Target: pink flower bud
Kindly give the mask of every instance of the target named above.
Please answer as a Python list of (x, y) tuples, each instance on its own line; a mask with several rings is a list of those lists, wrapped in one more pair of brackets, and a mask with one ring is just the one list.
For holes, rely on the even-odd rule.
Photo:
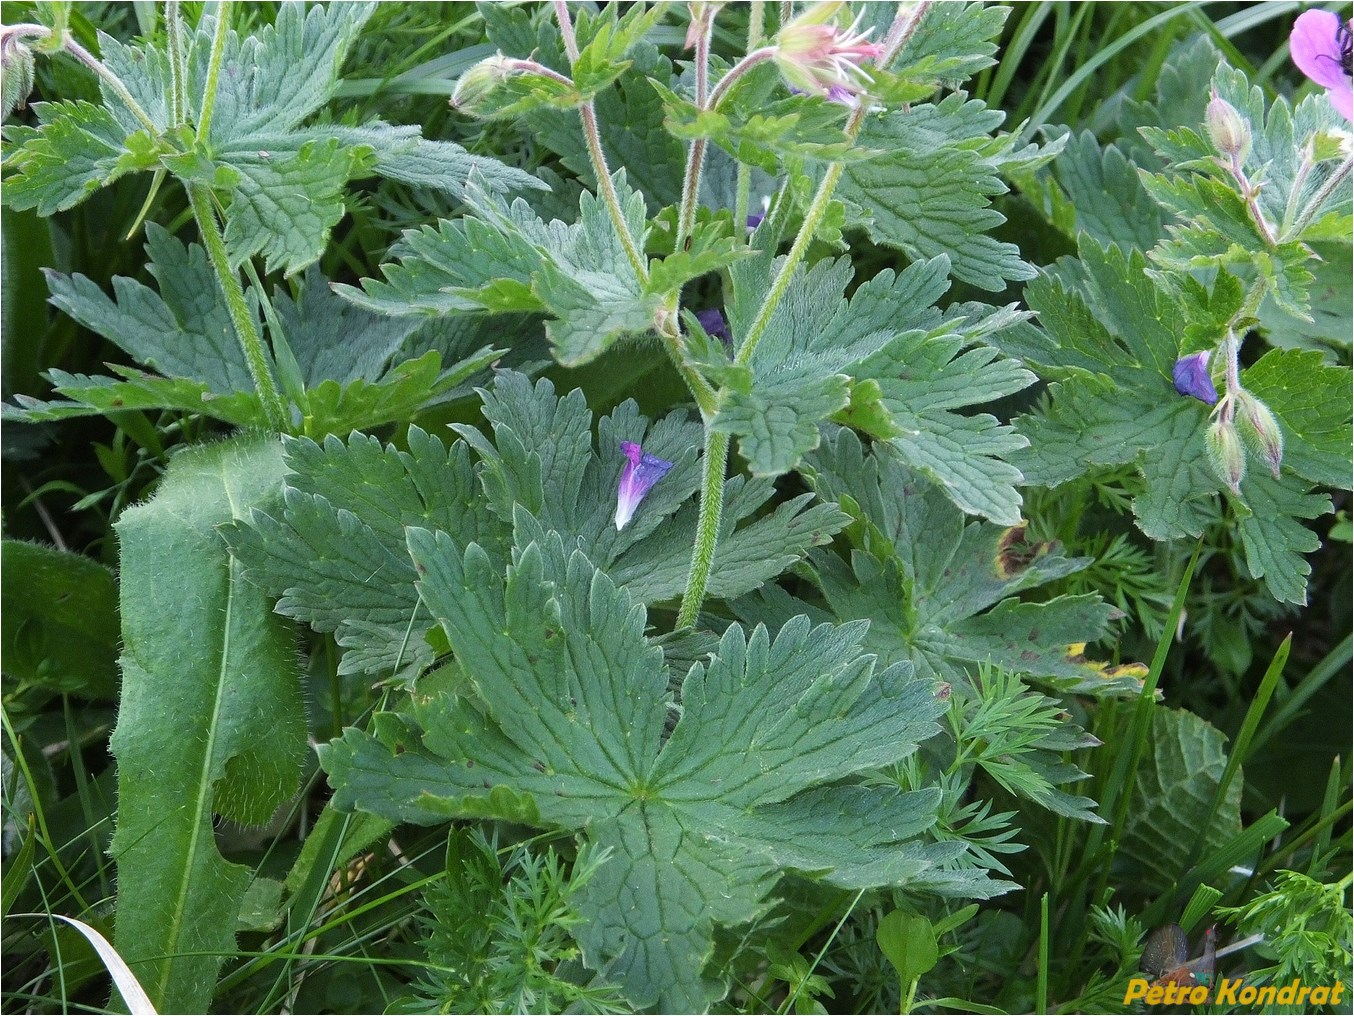
[(1206, 109), (1206, 125), (1209, 136), (1219, 154), (1237, 163), (1242, 163), (1250, 152), (1252, 140), (1251, 130), (1235, 108), (1215, 92)]

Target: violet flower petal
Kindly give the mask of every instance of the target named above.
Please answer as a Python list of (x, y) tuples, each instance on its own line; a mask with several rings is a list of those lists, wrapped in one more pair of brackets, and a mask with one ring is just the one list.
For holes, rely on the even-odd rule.
[(1296, 19), (1290, 37), (1290, 53), (1293, 61), (1304, 74), (1317, 84), (1326, 88), (1332, 103), (1340, 114), (1354, 120), (1354, 89), (1344, 56), (1344, 46), (1349, 37), (1350, 25), (1333, 12), (1324, 10), (1308, 10)]
[(623, 468), (618, 487), (615, 523), (617, 530), (622, 529), (632, 518), (636, 509), (649, 490), (670, 471), (674, 464), (642, 451), (641, 445), (631, 442), (620, 442), (620, 449), (629, 461)]
[(710, 337), (719, 339), (727, 349), (732, 346), (732, 335), (724, 315), (718, 308), (708, 308), (696, 312), (696, 317), (701, 326)]
[(1211, 406), (1217, 403), (1218, 395), (1208, 369), (1209, 351), (1202, 351), (1191, 355), (1179, 358), (1173, 366), (1173, 383), (1179, 394), (1195, 398)]

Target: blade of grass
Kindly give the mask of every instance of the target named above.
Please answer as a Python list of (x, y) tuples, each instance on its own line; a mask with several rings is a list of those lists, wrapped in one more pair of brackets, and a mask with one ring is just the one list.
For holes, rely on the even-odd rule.
[(1295, 719), (1306, 702), (1336, 674), (1347, 672), (1354, 649), (1354, 636), (1347, 636), (1327, 654), (1288, 695), (1283, 697), (1278, 709), (1252, 740), (1252, 753), (1258, 752), (1271, 738)]
[[(1098, 52), (1069, 76), (1051, 97), (1043, 101), (1031, 116), (1021, 136), (1023, 141), (1029, 141), (1035, 130), (1049, 122), (1051, 115), (1078, 89), (1107, 63), (1125, 49), (1142, 38), (1160, 30), (1173, 19), (1186, 15), (1192, 10), (1215, 0), (1194, 0), (1192, 2), (1168, 9), (1144, 22)], [(1082, 9), (1088, 9), (1095, 5), (1086, 4)]]
[[(1348, 780), (1343, 776), (1341, 761), (1338, 756), (1333, 759), (1324, 795), (1320, 816), (1323, 820), (1334, 813), (1338, 807)], [(1307, 872), (1312, 878), (1317, 878), (1320, 870), (1324, 865), (1324, 856), (1329, 847), (1331, 829), (1329, 825), (1318, 825), (1318, 832), (1312, 851), (1312, 858)]]
[(1211, 803), (1200, 824), (1195, 840), (1188, 857), (1187, 868), (1197, 862), (1205, 844), (1207, 834), (1232, 782), (1241, 766), (1250, 756), (1252, 740), (1281, 677), (1291, 649), (1292, 637), (1291, 632), (1282, 642), (1276, 651), (1249, 706), (1240, 729), (1235, 737), (1222, 775), (1215, 789)]

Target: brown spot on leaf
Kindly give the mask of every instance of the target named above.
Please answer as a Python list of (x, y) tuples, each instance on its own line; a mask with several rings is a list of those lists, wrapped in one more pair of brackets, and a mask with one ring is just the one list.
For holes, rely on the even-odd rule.
[(997, 550), (996, 567), (998, 576), (1006, 581), (1023, 571), (1035, 560), (1047, 552), (1051, 544), (1047, 542), (1030, 542), (1026, 539), (1027, 525), (1023, 522), (1018, 525), (1007, 529), (1000, 539)]

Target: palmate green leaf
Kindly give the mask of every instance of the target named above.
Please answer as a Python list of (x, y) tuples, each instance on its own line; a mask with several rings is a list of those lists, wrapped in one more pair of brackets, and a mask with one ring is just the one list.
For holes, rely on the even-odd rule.
[(222, 396), (215, 393), (203, 382), (180, 378), (163, 378), (128, 368), (112, 367), (121, 378), (80, 375), (53, 369), (44, 373), (56, 392), (69, 401), (46, 401), (19, 394), (14, 397), (16, 405), (0, 407), (3, 419), (27, 423), (61, 420), (128, 410), (167, 410), (203, 414), (237, 427), (265, 427), (267, 420), (258, 396), (252, 392), (240, 392)]
[(293, 157), (268, 153), (268, 157), (237, 157), (230, 164), (239, 174), (226, 214), (225, 238), (232, 268), (257, 254), (264, 255), (266, 271), (284, 267), (291, 271), (315, 261), (323, 251), (330, 230), (346, 212), (342, 193), (345, 182), (367, 163), (360, 149), (342, 148), (337, 138), (306, 142)]
[(663, 14), (666, 3), (657, 3), (650, 6), (640, 3), (632, 6), (623, 16), (618, 14), (619, 6), (609, 5), (590, 17), (579, 21), (580, 53), (572, 68), (572, 76), (579, 93), (585, 98), (592, 98), (617, 79), (631, 64), (624, 58)]
[[(337, 291), (365, 308), (390, 314), (444, 313), (471, 310), (510, 311), (544, 311), (556, 317), (546, 327), (559, 362), (574, 366), (593, 359), (621, 337), (650, 331), (659, 298), (645, 292), (602, 200), (586, 192), (581, 196), (578, 223), (543, 222), (521, 198), (510, 205), (497, 195), (472, 187), (466, 196), (477, 216), (409, 233), (394, 251), (399, 263), (383, 265), (384, 281), (364, 280), (362, 292), (341, 285)], [(643, 197), (628, 186), (624, 169), (613, 178), (630, 234), (642, 245), (646, 229)]]
[[(1083, 569), (1090, 561), (1063, 557), (1059, 544), (1027, 543), (1023, 526), (1005, 528), (985, 523), (965, 523), (964, 517), (943, 492), (884, 448), (867, 453), (856, 435), (842, 428), (807, 459), (808, 474), (821, 496), (837, 499), (858, 523), (847, 530), (855, 547), (847, 561), (828, 551), (812, 553), (806, 573), (823, 594), (829, 608), (820, 617), (872, 619), (862, 644), (886, 663), (909, 660), (921, 675), (959, 682), (977, 664), (991, 663), (1070, 692), (1096, 695), (1136, 693), (1144, 670), (1139, 664), (1110, 669), (1081, 657), (1082, 645), (1102, 637), (1116, 612), (1095, 595), (1061, 596), (1043, 603), (1019, 602), (1016, 594)], [(806, 605), (771, 586), (734, 605), (740, 618), (774, 624), (806, 609)]]
[(413, 568), (403, 547), (405, 525), (466, 533), (483, 547), (501, 546), (505, 529), (487, 510), (473, 472), (467, 447), (459, 442), (449, 448), (416, 427), (409, 428), (407, 452), (355, 433), (346, 443), (330, 435), (322, 445), (306, 439), (288, 439), (285, 445), (288, 474), (281, 510), (255, 511), (244, 524), (223, 527), (224, 537), (250, 580), (280, 599), (277, 611), (331, 633), (347, 651), (340, 664), (340, 673), (385, 667), (403, 673), (428, 665), (433, 655), (424, 637), (432, 622), (419, 608)]
[(864, 226), (875, 242), (900, 249), (915, 261), (947, 254), (954, 277), (986, 291), (1001, 291), (1009, 281), (1033, 278), (1034, 270), (1022, 260), (1015, 245), (995, 240), (986, 234), (1006, 219), (991, 207), (991, 198), (1009, 189), (999, 176), (1005, 161), (1019, 161), (1025, 169), (1052, 158), (1060, 144), (1015, 152), (1016, 136), (989, 137), (1005, 115), (957, 92), (937, 102), (867, 118), (857, 139), (861, 148), (883, 152), (878, 157), (848, 164), (836, 194), (847, 204), (849, 223)]
[[(1159, 288), (1147, 274), (1144, 258), (1083, 239), (1080, 262), (1065, 261), (1027, 289), (1027, 299), (1052, 339), (1039, 353), (1028, 343), (1011, 352), (1048, 358), (1063, 369), (1063, 382), (1050, 386), (1051, 405), (1017, 422), (1032, 444), (1012, 458), (1029, 483), (1055, 487), (1094, 467), (1132, 464), (1142, 480), (1132, 505), (1139, 529), (1156, 540), (1198, 537), (1215, 517), (1222, 484), (1209, 466), (1204, 440), (1209, 407), (1174, 392), (1170, 366), (1195, 334), (1218, 334), (1234, 300), (1239, 305), (1240, 287), (1220, 277), (1211, 296), (1192, 281), (1172, 292)], [(1309, 493), (1316, 484), (1347, 487), (1350, 481), (1348, 370), (1323, 364), (1319, 353), (1273, 350), (1241, 374), (1241, 384), (1268, 403), (1293, 451), (1276, 486), (1257, 462), (1243, 481), (1236, 513), (1251, 575), (1264, 577), (1273, 596), (1287, 602), (1304, 602), (1308, 566), (1301, 557), (1317, 547), (1315, 538), (1298, 520), (1318, 517), (1329, 499)]]
[(1101, 246), (1117, 244), (1145, 251), (1152, 249), (1162, 236), (1162, 211), (1148, 194), (1139, 179), (1134, 165), (1120, 148), (1112, 144), (1101, 147), (1092, 131), (1083, 131), (1070, 139), (1059, 158), (1052, 163), (1051, 172), (1075, 208), (1075, 230), (1088, 232)]
[[(1000, 37), (1011, 8), (977, 3), (943, 3), (930, 6), (887, 70), (898, 77), (934, 87), (942, 85), (957, 87), (973, 75), (994, 63)], [(897, 9), (883, 4), (864, 3), (857, 6), (863, 14), (862, 27), (873, 26), (875, 39), (883, 39)]]
[(152, 143), (144, 131), (128, 132), (106, 109), (83, 102), (32, 103), (40, 127), (7, 126), (4, 192), (5, 203), (16, 210), (35, 209), (43, 217), (75, 206), (94, 192), (132, 171), (154, 167), (157, 161)]
[[(281, 513), (256, 513), (248, 526), (226, 527), (227, 539), (252, 579), (281, 599), (278, 610), (335, 635), (348, 652), (340, 666), (346, 672), (387, 670), (402, 656), (401, 674), (416, 670), (432, 660), (425, 637), (432, 620), (420, 610), (404, 543), (405, 525), (457, 534), (506, 560), (509, 544), (523, 545), (548, 531), (563, 533), (637, 599), (647, 603), (676, 599), (685, 588), (697, 518), (699, 425), (676, 413), (650, 425), (629, 401), (598, 422), (595, 450), (591, 414), (578, 390), (558, 399), (550, 383), (504, 372), (482, 396), (493, 439), (468, 426), (457, 428), (464, 438), (448, 448), (416, 428), (410, 428), (407, 453), (355, 434), (348, 442), (288, 441), (286, 502)], [(772, 483), (734, 478), (727, 484), (720, 540), (710, 580), (710, 595), (730, 597), (745, 594), (802, 558), (810, 547), (827, 543), (847, 519), (832, 506), (802, 495), (756, 517), (775, 492)], [(623, 440), (635, 441), (676, 466), (648, 495), (631, 523), (618, 533), (613, 522)]]
[(157, 224), (146, 223), (147, 270), (159, 283), (159, 292), (132, 279), (118, 276), (111, 280), (115, 299), (111, 299), (91, 280), (81, 275), (67, 276), (51, 271), (46, 273), (53, 305), (87, 328), (114, 343), (136, 361), (168, 377), (196, 380), (217, 396), (253, 391), (253, 382), (205, 251), (197, 244), (185, 245)]
[[(294, 273), (319, 258), (331, 229), (344, 212), (342, 192), (349, 179), (376, 174), (461, 195), (472, 172), (483, 189), (494, 191), (544, 186), (529, 175), (485, 156), (474, 157), (455, 144), (422, 140), (416, 127), (395, 127), (378, 121), (358, 126), (302, 125), (333, 97), (343, 60), (373, 8), (367, 3), (323, 6), (283, 5), (273, 23), (246, 34), (227, 31), (209, 136), (197, 139), (189, 123), (172, 123), (168, 55), (154, 45), (128, 46), (101, 35), (102, 56), (156, 125), (154, 138), (103, 82), (104, 108), (74, 103), (48, 104), (40, 127), (12, 129), (14, 144), (6, 158), (5, 201), (15, 208), (36, 207), (43, 214), (70, 207), (131, 169), (167, 169), (185, 182), (207, 182), (225, 207), (225, 234), (232, 265), (262, 253), (268, 268)], [(206, 14), (187, 37), (187, 106), (192, 116), (202, 105), (216, 20)]]
[[(1268, 234), (1258, 225), (1200, 122), (1187, 123), (1172, 130), (1145, 127), (1141, 134), (1170, 165), (1161, 173), (1140, 172), (1143, 184), (1155, 200), (1179, 219), (1167, 229), (1171, 236), (1152, 251), (1152, 260), (1165, 267), (1185, 270), (1228, 264), (1249, 266), (1267, 284), (1268, 293), (1290, 315), (1309, 319), (1311, 277), (1304, 242), (1333, 235), (1348, 243), (1351, 202), (1348, 188), (1337, 188), (1325, 195), (1319, 208), (1312, 207), (1346, 156), (1333, 139), (1348, 126), (1323, 96), (1311, 96), (1293, 108), (1282, 98), (1267, 107), (1262, 89), (1250, 86), (1244, 73), (1224, 65), (1218, 66), (1210, 89), (1238, 112), (1252, 140), (1241, 167), (1252, 183), (1264, 181), (1253, 200), (1268, 224)], [(1312, 214), (1307, 228), (1297, 229), (1296, 215)]]
[(774, 174), (781, 170), (780, 159), (788, 155), (831, 161), (868, 158), (880, 154), (860, 148), (846, 137), (843, 129), (848, 112), (844, 106), (817, 97), (795, 96), (748, 105), (737, 100), (746, 87), (740, 83), (718, 111), (701, 110), (689, 99), (652, 80), (650, 84), (661, 97), (665, 114), (664, 125), (675, 136), (683, 139), (708, 138), (736, 158)]
[[(431, 824), (457, 815), (495, 813), (494, 796), (517, 818), (527, 806), (534, 824), (572, 830), (614, 853), (582, 894), (580, 938), (589, 967), (606, 970), (634, 1005), (668, 1011), (703, 1012), (726, 988), (708, 971), (715, 926), (745, 923), (768, 909), (775, 880), (787, 868), (842, 886), (943, 884), (948, 876), (933, 866), (946, 848), (929, 848), (915, 841), (935, 821), (936, 794), (839, 785), (852, 775), (906, 756), (932, 731), (940, 708), (928, 686), (903, 665), (879, 671), (858, 647), (863, 625), (811, 627), (805, 618), (793, 620), (772, 640), (765, 629), (729, 628), (709, 664), (693, 666), (682, 685), (682, 716), (664, 742), (668, 676), (661, 649), (644, 638), (645, 611), (577, 552), (567, 555), (558, 537), (522, 548), (505, 574), (474, 544), (463, 549), (450, 535), (410, 530), (408, 546), (421, 575), (420, 590), (474, 684), (483, 712), (449, 695), (431, 696), (398, 728), (400, 747), (354, 729), (322, 751), (340, 805)], [(981, 896), (1001, 889), (989, 882), (972, 886)]]
[[(987, 347), (964, 348), (991, 328), (1014, 323), (1014, 315), (972, 305), (943, 314), (933, 306), (948, 287), (948, 260), (943, 257), (913, 264), (897, 275), (888, 269), (861, 285), (848, 302), (843, 296), (851, 275), (848, 261), (825, 261), (797, 272), (750, 360), (751, 376), (744, 380), (731, 376), (715, 427), (739, 436), (739, 449), (755, 475), (775, 476), (790, 469), (819, 442), (819, 425), (833, 415), (893, 440), (903, 458), (939, 480), (963, 509), (1013, 524), (1019, 517), (1018, 471), (1003, 460), (1025, 440), (987, 414), (961, 415), (956, 412), (1021, 390), (1034, 381), (1034, 375)], [(736, 345), (751, 327), (770, 282), (773, 265), (764, 254), (733, 266), (729, 318)], [(853, 380), (857, 402), (848, 408)]]
[(1119, 847), (1124, 857), (1135, 865), (1137, 877), (1154, 888), (1166, 889), (1185, 872), (1201, 829), (1208, 823), (1203, 842), (1204, 851), (1220, 846), (1241, 830), (1240, 805), (1244, 779), (1234, 779), (1210, 822), (1208, 811), (1227, 761), (1224, 736), (1206, 721), (1187, 711), (1156, 708), (1152, 715), (1149, 749), (1137, 771), (1128, 818)]
[(277, 496), (283, 471), (279, 444), (272, 438), (249, 437), (188, 450), (175, 457), (153, 501), (128, 509), (119, 520), (123, 678), (118, 723), (110, 744), (118, 763), (118, 822), (110, 850), (118, 865), (117, 946), (161, 1012), (206, 1012), (221, 959), (233, 951), (236, 916), (250, 877), (249, 868), (224, 861), (214, 842), (214, 814), (245, 824), (262, 824), (297, 788), (306, 727), (291, 626), (273, 612), (271, 599), (243, 578), (216, 529)]
[[(16, 394), (17, 408), (4, 406), (4, 418), (27, 421), (63, 419), (126, 409), (159, 409), (201, 413), (236, 426), (267, 426), (267, 417), (257, 396), (220, 291), (202, 248), (183, 244), (157, 225), (147, 224), (147, 270), (159, 283), (159, 292), (129, 278), (113, 278), (113, 300), (88, 278), (47, 273), (53, 304), (84, 326), (109, 339), (136, 360), (166, 376), (110, 365), (120, 379), (48, 371), (47, 377), (68, 402), (43, 401)], [(273, 342), (285, 342), (305, 390), (299, 393), (298, 426), (311, 435), (375, 426), (409, 417), (439, 400), (491, 363), (500, 350), (453, 342), (446, 351), (463, 355), (444, 369), (437, 351), (395, 363), (423, 322), (415, 318), (388, 318), (356, 307), (333, 294), (318, 270), (308, 272), (297, 301), (285, 289), (276, 290), (272, 301), (281, 333)]]

